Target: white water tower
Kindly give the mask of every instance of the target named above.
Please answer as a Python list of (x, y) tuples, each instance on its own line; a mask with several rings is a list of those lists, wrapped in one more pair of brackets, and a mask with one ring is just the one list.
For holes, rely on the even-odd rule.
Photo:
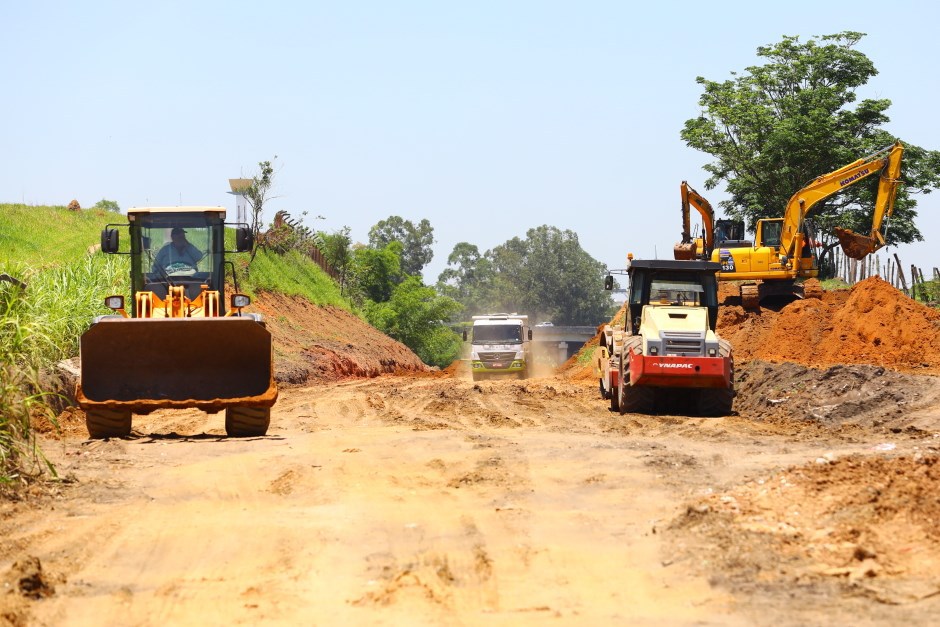
[(231, 191), (227, 193), (233, 194), (236, 198), (236, 222), (250, 225), (248, 218), (246, 192), (253, 183), (253, 179), (237, 178), (239, 179), (229, 179), (229, 182)]

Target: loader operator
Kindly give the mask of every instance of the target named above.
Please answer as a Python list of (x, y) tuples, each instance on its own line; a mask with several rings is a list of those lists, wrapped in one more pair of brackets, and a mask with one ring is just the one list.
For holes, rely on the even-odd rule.
[(200, 250), (186, 239), (186, 231), (178, 226), (171, 230), (171, 242), (167, 243), (158, 251), (153, 265), (160, 273), (166, 273), (170, 267), (176, 264), (184, 264), (196, 270), (198, 261), (204, 256)]

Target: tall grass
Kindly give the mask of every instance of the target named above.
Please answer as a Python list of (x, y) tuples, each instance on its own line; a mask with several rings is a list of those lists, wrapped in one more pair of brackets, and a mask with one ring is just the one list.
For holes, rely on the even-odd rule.
[(319, 305), (333, 305), (358, 314), (348, 299), (342, 295), (339, 286), (313, 261), (294, 249), (282, 255), (260, 249), (248, 268), (248, 254), (237, 257), (236, 267), (240, 268), (240, 288), (248, 293), (253, 293), (261, 290), (278, 292), (289, 295), (299, 296)]
[(30, 417), (43, 412), (54, 421), (49, 405), (54, 391), (43, 389), (40, 374), (61, 360), (76, 355), (80, 336), (94, 316), (106, 312), (102, 301), (107, 294), (122, 291), (127, 281), (120, 260), (102, 255), (86, 255), (70, 264), (38, 270), (31, 270), (20, 264), (8, 264), (3, 271), (26, 283), (25, 289), (11, 282), (0, 282), (0, 484), (26, 479), (29, 473), (44, 467), (50, 470), (37, 447), (30, 425)]

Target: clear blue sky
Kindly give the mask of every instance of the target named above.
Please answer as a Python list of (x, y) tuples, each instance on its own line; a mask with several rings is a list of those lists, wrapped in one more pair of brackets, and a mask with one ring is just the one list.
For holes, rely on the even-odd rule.
[[(0, 201), (66, 205), (73, 197), (86, 207), (105, 197), (122, 206), (220, 204), (235, 210), (226, 179), (255, 174), (258, 162), (278, 155), (275, 194), (265, 221), (278, 209), (326, 217), (307, 224), (330, 232), (348, 224), (356, 241), (366, 241), (369, 227), (391, 215), (432, 222), (437, 242), (424, 278), (434, 283), (455, 243), (469, 241), (484, 251), (543, 223), (576, 232), (589, 255), (613, 268), (622, 267), (628, 250), (641, 257), (669, 258), (680, 231), (678, 184), (686, 179), (715, 204), (726, 197), (722, 188), (705, 192), (703, 166), (711, 157), (686, 147), (678, 136), (685, 120), (699, 114), (696, 75), (719, 81), (758, 62), (756, 48), (793, 34), (805, 39), (850, 29), (867, 33), (859, 46), (880, 72), (858, 95), (892, 99), (888, 129), (905, 142), (940, 150), (937, 7), (927, 2), (673, 2), (399, 1), (391, 2), (38, 2), (0, 4), (2, 88), (0, 113)], [(919, 197), (919, 226), (927, 242), (893, 248), (907, 265), (940, 266), (940, 192)]]

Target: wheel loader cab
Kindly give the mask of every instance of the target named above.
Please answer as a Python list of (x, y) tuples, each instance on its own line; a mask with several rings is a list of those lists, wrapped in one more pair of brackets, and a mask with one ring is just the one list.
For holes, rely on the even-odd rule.
[[(131, 278), (133, 299), (138, 292), (151, 292), (161, 299), (166, 299), (171, 286), (182, 287), (187, 298), (194, 300), (205, 290), (221, 291), (223, 286), (224, 218), (219, 212), (165, 212), (140, 213), (129, 215), (132, 262)], [(219, 302), (224, 316), (225, 298)]]

